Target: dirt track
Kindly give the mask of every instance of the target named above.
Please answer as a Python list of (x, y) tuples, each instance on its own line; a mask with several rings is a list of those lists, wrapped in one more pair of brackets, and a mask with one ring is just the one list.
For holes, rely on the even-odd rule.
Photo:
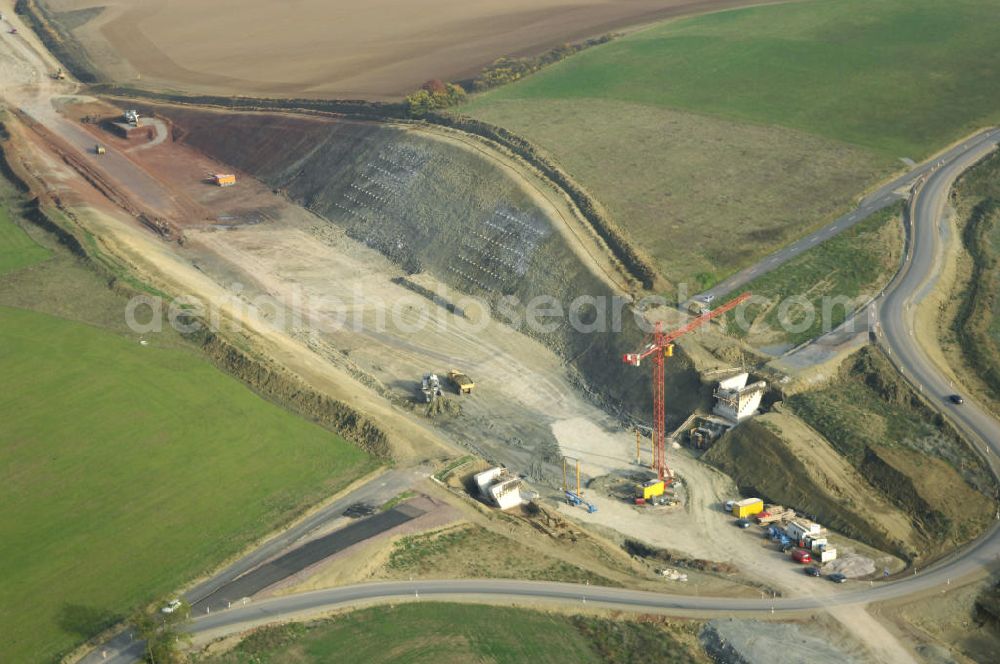
[(182, 0), (167, 3), (150, 0), (46, 0), (42, 3), (57, 13), (105, 5), (106, 10), (73, 32), (102, 71), (117, 81), (216, 93), (380, 99), (399, 98), (432, 77), (455, 81), (474, 75), (485, 65), (504, 55), (536, 54), (554, 46), (666, 17), (754, 4), (747, 0), (494, 0), (467, 2), (459, 0), (384, 0), (361, 3), (339, 0), (304, 0), (294, 3), (235, 0), (211, 3)]

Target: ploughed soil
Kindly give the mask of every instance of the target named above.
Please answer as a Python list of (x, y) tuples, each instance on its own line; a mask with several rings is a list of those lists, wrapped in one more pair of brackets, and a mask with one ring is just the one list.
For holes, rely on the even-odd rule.
[(747, 0), (598, 0), (582, 3), (577, 0), (437, 0), (431, 3), (394, 0), (361, 3), (344, 0), (304, 0), (293, 3), (253, 0), (208, 3), (178, 0), (167, 4), (150, 0), (43, 0), (42, 4), (63, 32), (81, 44), (83, 53), (104, 76), (116, 82), (220, 94), (250, 94), (260, 96), (386, 99), (402, 97), (429, 79), (459, 80), (473, 76), (500, 56), (536, 54), (558, 45), (662, 18), (755, 4)]

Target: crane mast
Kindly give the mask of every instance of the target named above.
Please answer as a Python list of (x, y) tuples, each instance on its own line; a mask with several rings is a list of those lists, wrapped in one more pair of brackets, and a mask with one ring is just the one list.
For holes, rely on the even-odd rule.
[(665, 459), (665, 439), (666, 435), (665, 414), (665, 360), (673, 355), (673, 343), (676, 339), (734, 308), (751, 297), (751, 293), (747, 292), (721, 306), (697, 317), (678, 329), (668, 333), (663, 331), (662, 322), (657, 321), (650, 339), (641, 351), (623, 355), (624, 363), (638, 367), (643, 359), (651, 357), (653, 362), (652, 390), (653, 394), (653, 425), (654, 465), (659, 479), (669, 483), (674, 479)]

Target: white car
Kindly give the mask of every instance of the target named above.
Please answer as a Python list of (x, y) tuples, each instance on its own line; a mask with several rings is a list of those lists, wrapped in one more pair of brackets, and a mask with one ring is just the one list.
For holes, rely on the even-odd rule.
[(731, 512), (733, 508), (735, 505), (735, 501), (733, 500), (729, 500), (725, 502), (724, 507), (724, 511), (729, 512)]
[(181, 605), (181, 600), (177, 599), (174, 599), (169, 602), (165, 606), (161, 608), (161, 612), (165, 614), (170, 614), (176, 611)]

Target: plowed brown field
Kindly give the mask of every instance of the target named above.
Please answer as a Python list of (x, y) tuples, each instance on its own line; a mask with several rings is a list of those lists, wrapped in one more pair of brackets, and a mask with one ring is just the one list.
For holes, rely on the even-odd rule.
[(472, 75), (500, 56), (541, 52), (553, 46), (672, 15), (689, 14), (751, 4), (753, 0), (409, 0), (300, 0), (291, 3), (268, 0), (220, 0), (210, 3), (187, 0), (44, 0), (43, 4), (79, 39), (98, 68), (112, 79), (202, 92), (376, 99), (399, 98), (430, 78), (458, 80)]

